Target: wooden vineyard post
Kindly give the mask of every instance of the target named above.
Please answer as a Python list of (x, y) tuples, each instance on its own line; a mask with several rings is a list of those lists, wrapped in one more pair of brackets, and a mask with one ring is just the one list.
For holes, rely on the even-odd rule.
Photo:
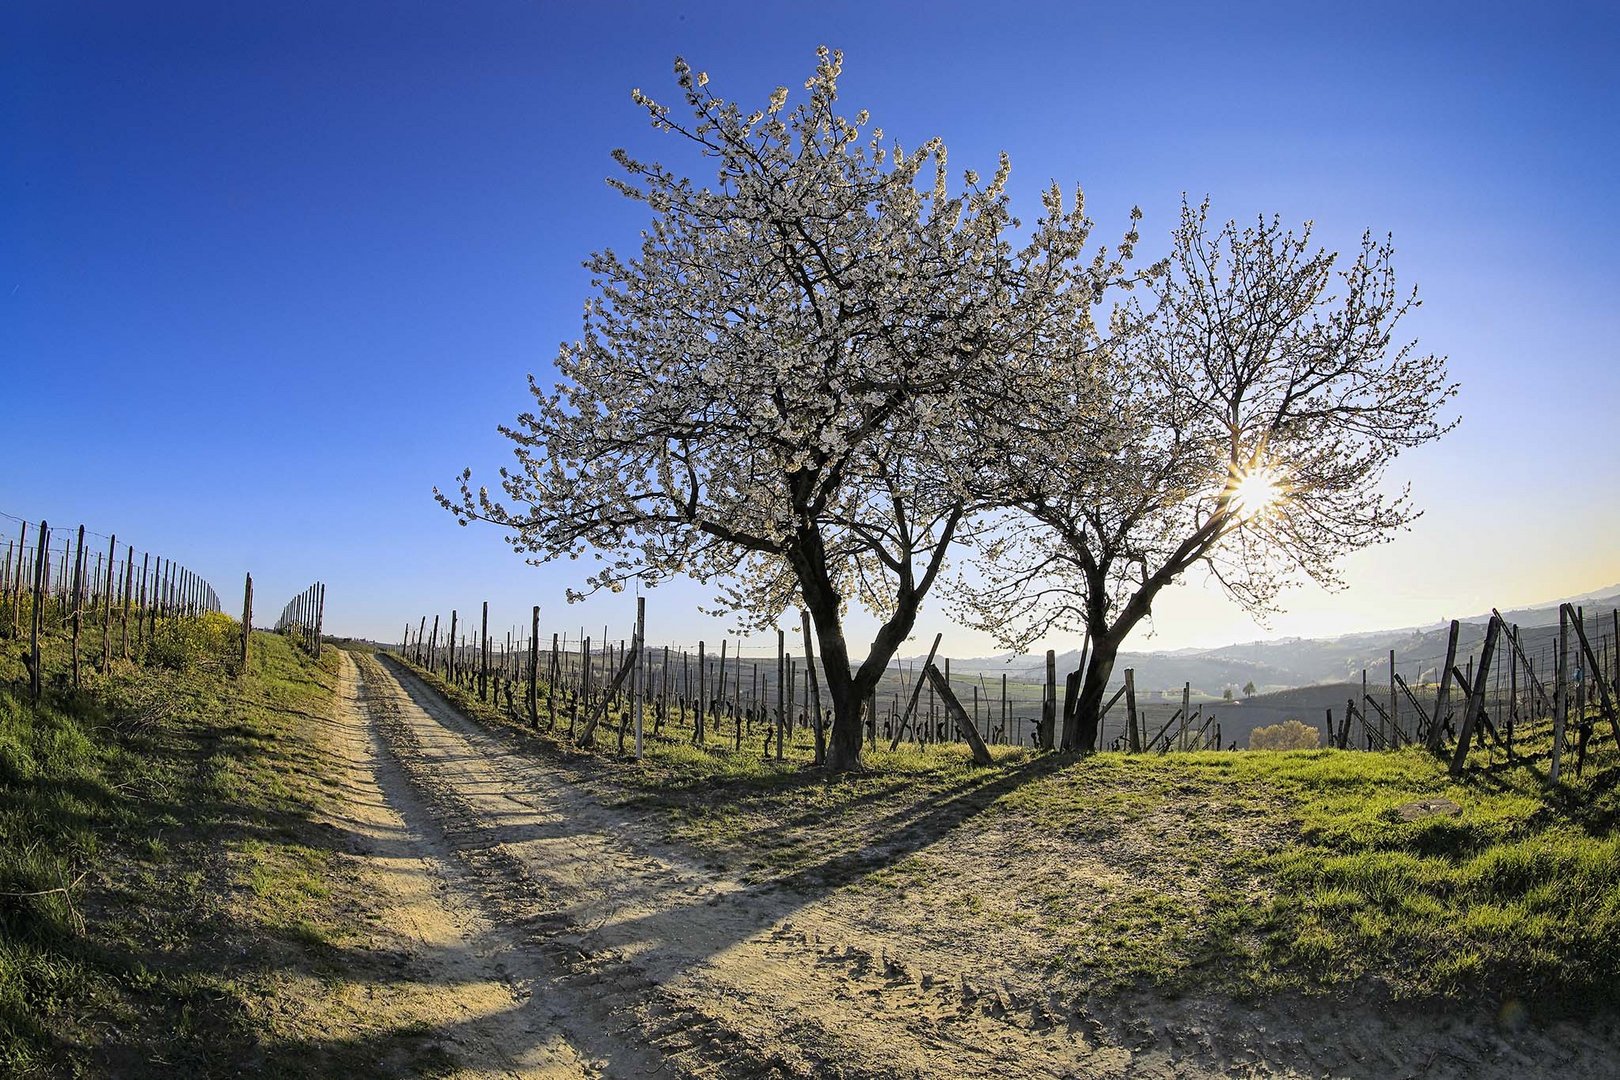
[(1176, 736), (1178, 749), (1185, 749), (1185, 738), (1190, 718), (1190, 681), (1184, 684), (1180, 717), (1180, 726)]
[(697, 690), (695, 702), (693, 740), (694, 744), (703, 746), (706, 734), (706, 717), (708, 709), (706, 643), (700, 639), (697, 648)]
[(41, 658), (39, 642), (43, 615), (43, 596), (48, 555), (49, 526), (43, 519), (39, 525), (36, 557), (34, 563), (34, 574), (30, 626), (29, 667), (31, 704), (37, 707), (41, 691)]
[(105, 566), (104, 577), (101, 582), (102, 632), (102, 655), (100, 669), (104, 673), (109, 669), (112, 657), (110, 628), (112, 607), (112, 597), (116, 556), (116, 534), (111, 538)]
[(1395, 650), (1391, 649), (1388, 654), (1389, 668), (1389, 720), (1392, 731), (1391, 746), (1398, 745), (1398, 739), (1400, 732), (1396, 678), (1396, 655)]
[(644, 720), (643, 707), (646, 691), (650, 685), (650, 678), (643, 677), (641, 660), (646, 648), (645, 625), (645, 597), (638, 597), (636, 631), (634, 636), (636, 648), (636, 678), (633, 691), (634, 699), (634, 750), (636, 759), (640, 760), (643, 755), (643, 738)]
[(555, 726), (556, 718), (556, 690), (561, 678), (560, 638), (558, 634), (554, 632), (548, 669), (548, 718), (547, 731), (551, 730)]
[(488, 611), (488, 600), (482, 603), (480, 641), (478, 687), (478, 694), (480, 701), (487, 701), (489, 662)]
[(1501, 623), (1494, 616), (1488, 623), (1477, 672), (1471, 679), (1465, 714), (1450, 768), (1452, 776), (1461, 775), (1470, 747), (1471, 737), (1485, 706), (1485, 696), (1494, 652)]
[(247, 667), (249, 652), (249, 642), (252, 629), (253, 607), (253, 581), (250, 573), (246, 573), (245, 581), (239, 662), (241, 674), (245, 675)]
[(539, 726), (538, 719), (538, 687), (537, 683), (539, 655), (539, 605), (533, 605), (531, 612), (531, 632), (529, 642), (528, 682), (527, 693), (527, 707), (530, 727), (537, 730)]
[(317, 593), (317, 599), (314, 622), (314, 653), (317, 659), (321, 656), (323, 644), (322, 639), (323, 635), (325, 587), (323, 583), (317, 583), (316, 587)]
[(776, 736), (775, 755), (778, 762), (784, 758), (783, 745), (786, 729), (786, 665), (785, 632), (778, 627), (778, 661), (776, 695), (777, 700), (776, 717)]
[(13, 582), (12, 627), (12, 638), (19, 638), (21, 634), (20, 601), (22, 594), (23, 555), (27, 544), (28, 524), (25, 520), (21, 525), (18, 546), (18, 571), (16, 576), (17, 580)]
[(133, 559), (133, 545), (127, 545), (126, 556), (124, 566), (121, 629), (121, 657), (126, 660), (129, 658), (129, 620), (132, 597)]
[(1126, 668), (1124, 673), (1128, 731), (1128, 744), (1131, 752), (1138, 753), (1142, 751), (1141, 735), (1139, 726), (1133, 668)]
[(447, 683), (454, 686), (456, 671), (456, 641), (458, 612), (454, 608), (452, 611), (447, 642), (446, 663), (446, 675)]
[[(897, 720), (891, 740), (890, 751), (896, 750), (916, 708), (925, 678), (920, 675), (912, 686), (909, 702), (904, 714)], [(925, 661), (925, 666), (932, 664), (943, 635), (938, 632)]]
[(934, 664), (929, 663), (923, 672), (938, 694), (947, 712), (951, 717), (957, 730), (970, 747), (974, 763), (983, 766), (992, 765), (992, 759), (974, 724), (953, 692), (948, 681)]
[(716, 720), (716, 735), (721, 734), (720, 716), (723, 711), (726, 697), (726, 680), (728, 653), (728, 639), (723, 637), (715, 688), (711, 696), (710, 713)]
[(1039, 749), (1050, 750), (1054, 748), (1057, 703), (1055, 650), (1048, 649), (1046, 653), (1045, 664), (1045, 682), (1040, 723), (1037, 734), (1037, 745)]
[(1552, 755), (1549, 775), (1552, 782), (1558, 782), (1561, 770), (1561, 761), (1565, 743), (1568, 706), (1567, 678), (1568, 638), (1568, 622), (1566, 610), (1561, 605), (1559, 633), (1556, 646), (1554, 682), (1554, 726)]
[(1066, 675), (1062, 714), (1063, 720), (1060, 748), (1066, 752), (1077, 750), (1079, 740), (1077, 706), (1083, 672), (1083, 666)]
[[(1617, 717), (1614, 704), (1611, 696), (1606, 673), (1601, 666), (1585, 632), (1583, 619), (1579, 611), (1571, 608), (1573, 617), (1571, 621), (1586, 660), (1586, 669), (1590, 674), (1590, 681), (1596, 684), (1600, 707), (1605, 717), (1610, 721), (1617, 744), (1620, 744), (1620, 717)], [(1577, 774), (1581, 770), (1578, 763)]]
[(72, 584), (71, 603), (71, 659), (73, 688), (77, 691), (80, 686), (80, 636), (82, 616), (82, 601), (85, 566), (84, 536), (86, 528), (81, 524), (78, 529)]
[(435, 670), (436, 664), (439, 621), (439, 615), (435, 614), (430, 634), (427, 652), (425, 659), (425, 669), (431, 672)]
[(1460, 627), (1459, 620), (1452, 620), (1449, 627), (1446, 657), (1440, 677), (1436, 700), (1434, 717), (1428, 735), (1427, 746), (1431, 751), (1438, 752), (1443, 748), (1444, 743), (1449, 691), (1453, 676), (1453, 670), (1456, 660)]

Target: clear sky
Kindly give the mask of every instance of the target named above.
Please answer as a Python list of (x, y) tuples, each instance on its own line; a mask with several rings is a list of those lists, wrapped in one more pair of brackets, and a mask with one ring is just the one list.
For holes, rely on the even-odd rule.
[[(327, 582), (331, 630), (393, 639), (406, 619), (489, 600), (501, 630), (541, 603), (546, 630), (628, 624), (635, 604), (622, 595), (565, 607), (579, 564), (525, 567), (490, 528), (459, 529), (429, 496), (466, 466), (489, 477), (509, 454), (494, 428), (526, 407), (525, 373), (547, 380), (558, 341), (576, 336), (587, 283), (579, 262), (595, 247), (633, 247), (646, 213), (605, 186), (615, 146), (696, 169), (629, 101), (632, 86), (676, 102), (670, 62), (684, 54), (721, 95), (762, 104), (774, 85), (800, 86), (822, 42), (846, 51), (842, 100), (909, 145), (943, 136), (954, 171), (1012, 155), (1014, 202), (1028, 212), (1049, 180), (1083, 185), (1103, 236), (1118, 233), (1133, 202), (1145, 210), (1143, 255), (1162, 250), (1182, 193), (1211, 197), (1219, 216), (1314, 218), (1321, 241), (1347, 250), (1365, 228), (1395, 233), (1398, 272), (1425, 297), (1408, 330), (1451, 361), (1463, 426), (1397, 466), (1428, 514), (1397, 542), (1349, 559), (1347, 593), (1300, 589), (1265, 631), (1196, 579), (1157, 604), (1155, 636), (1130, 645), (1168, 648), (1414, 624), (1593, 589), (1619, 581), (1619, 369), (1620, 9), (1611, 4), (1051, 4), (405, 3), (10, 3), (0, 18), (0, 428), (7, 445), (0, 511), (111, 532), (181, 560), (233, 597), (250, 568), (265, 613), (318, 577)], [(702, 588), (672, 585), (649, 598), (651, 641), (716, 641), (722, 627), (694, 616)], [(917, 629), (958, 656), (993, 652), (987, 639), (950, 628), (936, 597)]]

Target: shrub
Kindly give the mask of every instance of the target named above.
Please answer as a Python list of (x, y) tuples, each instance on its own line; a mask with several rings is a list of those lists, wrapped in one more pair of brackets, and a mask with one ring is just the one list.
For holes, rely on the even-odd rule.
[(1320, 744), (1320, 732), (1296, 719), (1290, 718), (1277, 725), (1257, 727), (1250, 734), (1249, 749), (1254, 750), (1294, 750), (1317, 749)]
[(234, 674), (238, 665), (240, 628), (236, 621), (220, 613), (209, 612), (197, 617), (178, 617), (160, 621), (146, 654), (152, 663), (174, 671), (211, 670)]

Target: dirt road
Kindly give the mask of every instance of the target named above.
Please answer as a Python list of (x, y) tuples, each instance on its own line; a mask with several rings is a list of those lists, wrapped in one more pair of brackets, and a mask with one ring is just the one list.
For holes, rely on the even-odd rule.
[(473, 725), (392, 660), (362, 656), (346, 662), (339, 720), (349, 760), (351, 828), (370, 839), (362, 847), (381, 907), (412, 943), (410, 961), (428, 975), (409, 1002), (380, 991), (376, 1007), (436, 1028), (450, 1073), (467, 1076), (783, 1076), (918, 1077), (1490, 1076), (1558, 1067), (1579, 1076), (1598, 1047), (1571, 1030), (1511, 1040), (1445, 1023), (1329, 1009), (1308, 1001), (1239, 1006), (1223, 1001), (1063, 1000), (1000, 974), (1014, 968), (992, 952), (942, 935), (897, 938), (891, 919), (874, 919), (858, 889), (799, 890), (745, 882), (658, 839), (648, 821), (605, 805), (556, 766), (519, 752), (505, 736)]

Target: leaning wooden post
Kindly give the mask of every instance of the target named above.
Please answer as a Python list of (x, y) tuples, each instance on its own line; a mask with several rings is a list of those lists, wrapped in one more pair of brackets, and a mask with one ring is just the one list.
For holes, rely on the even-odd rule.
[(993, 763), (987, 749), (976, 728), (952, 690), (948, 681), (936, 666), (931, 663), (924, 668), (924, 675), (938, 694), (957, 731), (970, 746), (974, 763), (981, 766), (987, 766)]
[(249, 642), (252, 629), (253, 607), (253, 581), (250, 572), (245, 578), (244, 597), (240, 649), (240, 669), (242, 673), (246, 673), (249, 654)]
[(1454, 777), (1462, 772), (1470, 747), (1471, 736), (1485, 707), (1485, 693), (1498, 634), (1501, 626), (1500, 620), (1493, 617), (1488, 623), (1477, 672), (1472, 678), (1463, 723), (1449, 770)]
[(1138, 720), (1133, 668), (1127, 668), (1124, 673), (1128, 731), (1128, 741), (1130, 752), (1141, 752), (1142, 748)]
[(1456, 659), (1460, 628), (1459, 620), (1452, 620), (1449, 627), (1447, 652), (1438, 687), (1433, 721), (1428, 734), (1427, 745), (1430, 750), (1436, 752), (1440, 751), (1444, 744), (1444, 726), (1447, 716), (1448, 697)]
[[(923, 684), (927, 680), (920, 673), (913, 686), (907, 708), (903, 716), (897, 720), (891, 739), (890, 750), (896, 750), (916, 708)], [(942, 633), (937, 633), (924, 665), (932, 664), (942, 637)]]
[(1585, 632), (1583, 619), (1580, 611), (1572, 608), (1572, 624), (1586, 660), (1586, 670), (1590, 672), (1591, 680), (1597, 687), (1599, 705), (1604, 715), (1610, 721), (1617, 745), (1620, 745), (1620, 716), (1617, 716), (1611, 695), (1607, 677)]

